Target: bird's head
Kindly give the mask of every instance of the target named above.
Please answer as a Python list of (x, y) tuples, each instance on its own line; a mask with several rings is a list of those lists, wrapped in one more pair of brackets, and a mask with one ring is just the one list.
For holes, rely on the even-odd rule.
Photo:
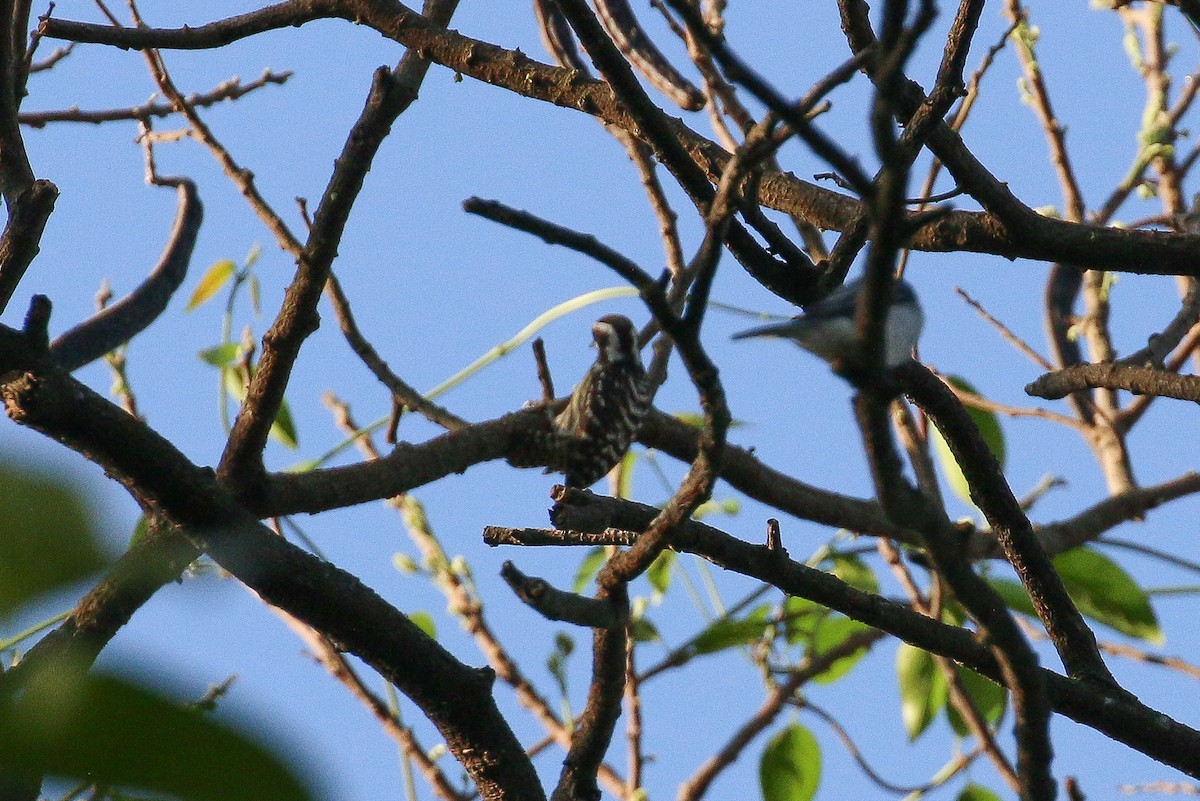
[(599, 351), (599, 359), (605, 363), (634, 362), (640, 364), (640, 357), (637, 345), (637, 333), (631, 321), (623, 315), (611, 314), (599, 318), (592, 327), (594, 342)]

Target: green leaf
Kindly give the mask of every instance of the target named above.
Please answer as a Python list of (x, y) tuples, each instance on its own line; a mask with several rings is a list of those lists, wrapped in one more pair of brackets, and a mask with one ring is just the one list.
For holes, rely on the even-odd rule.
[[(295, 450), (298, 446), (298, 439), (295, 424), (286, 398), (281, 403), (275, 419), (269, 432), (270, 436), (289, 449)], [(247, 391), (243, 368), (226, 367), (221, 371), (226, 390), (232, 397), (240, 403), (245, 402)]]
[(740, 502), (734, 498), (720, 501), (710, 498), (699, 505), (693, 512), (692, 517), (696, 520), (700, 520), (708, 516), (715, 514), (723, 514), (731, 516), (738, 514), (741, 508)]
[(257, 276), (252, 274), (248, 280), (248, 288), (249, 296), (253, 313), (257, 317), (261, 316), (262, 312), (261, 307), (261, 291), (260, 282)]
[(277, 414), (269, 433), (275, 439), (286, 447), (293, 450), (298, 449), (298, 439), (294, 421), (287, 402), (285, 398), (281, 403)]
[(120, 785), (200, 801), (300, 801), (313, 797), (281, 759), (247, 736), (194, 709), (183, 708), (145, 690), (116, 679), (89, 675), (72, 681), (75, 670), (58, 667), (40, 672), (19, 704), (0, 719), (0, 763), (95, 783)]
[[(672, 416), (688, 426), (698, 429), (703, 429), (704, 425), (704, 417), (702, 412), (675, 412)], [(735, 418), (730, 421), (728, 427), (732, 429), (742, 428), (746, 425), (745, 421), (740, 419)]]
[(1122, 40), (1123, 48), (1134, 70), (1139, 72), (1143, 69), (1144, 61), (1140, 41), (1135, 28), (1132, 24), (1127, 24), (1125, 28), (1125, 33)]
[(1054, 557), (1053, 564), (1062, 577), (1065, 587), (1083, 614), (1124, 634), (1158, 645), (1163, 645), (1164, 636), (1147, 595), (1117, 563), (1097, 551), (1080, 547)]
[[(966, 503), (973, 505), (968, 484), (962, 471), (940, 431), (935, 428), (931, 431), (935, 453), (944, 476), (954, 493)], [(967, 406), (966, 410), (1003, 471), (1006, 461), (1006, 444), (997, 415), (993, 412)], [(947, 382), (962, 390), (976, 395), (980, 394), (974, 386), (960, 376), (951, 375), (946, 377)]]
[(573, 585), (573, 590), (577, 595), (585, 590), (591, 580), (606, 560), (606, 552), (604, 546), (598, 546), (589, 550), (578, 568)]
[(227, 367), (222, 370), (222, 378), (227, 392), (232, 397), (240, 404), (245, 400), (247, 392), (246, 382), (244, 376), (244, 370), (237, 367)]
[(237, 358), (239, 346), (235, 343), (230, 342), (217, 345), (199, 352), (200, 358), (205, 362), (219, 368), (223, 368), (229, 365)]
[(546, 665), (564, 698), (568, 697), (569, 677), (567, 669), (567, 663), (574, 649), (574, 641), (568, 634), (558, 631), (555, 635), (555, 648), (547, 658)]
[(6, 464), (0, 466), (0, 617), (35, 596), (82, 578), (98, 570), (106, 561), (96, 543), (91, 515), (82, 500), (67, 480), (32, 472), (28, 467)]
[(902, 642), (897, 650), (896, 669), (902, 705), (902, 716), (910, 742), (916, 740), (927, 728), (945, 703), (947, 691), (945, 680), (930, 653)]
[(661, 637), (657, 629), (649, 619), (642, 617), (632, 621), (630, 631), (634, 641), (640, 643), (645, 642), (660, 641)]
[(665, 594), (670, 585), (671, 571), (677, 557), (676, 551), (664, 550), (659, 555), (651, 564), (645, 574), (649, 582), (654, 589), (657, 596), (661, 596)]
[[(1006, 689), (981, 675), (961, 666), (955, 666), (958, 677), (965, 690), (967, 695), (986, 722), (993, 725), (999, 721), (1005, 709), (1007, 697)], [(953, 705), (947, 704), (946, 711), (949, 723), (959, 736), (966, 737), (971, 733)]]
[[(1147, 595), (1120, 566), (1104, 555), (1087, 548), (1077, 548), (1053, 558), (1053, 564), (1062, 577), (1064, 585), (1082, 614), (1127, 635), (1158, 645), (1164, 643), (1164, 636)], [(1004, 579), (987, 579), (1011, 608), (1031, 617), (1038, 617), (1025, 588), (1017, 582)]]
[(810, 801), (815, 795), (820, 782), (821, 766), (821, 754), (819, 744), (810, 730), (799, 724), (792, 724), (772, 737), (763, 752), (759, 766), (760, 786), (764, 801)]
[(1016, 26), (1011, 35), (1014, 40), (1024, 49), (1027, 51), (1031, 59), (1035, 58), (1034, 52), (1035, 46), (1040, 36), (1040, 30), (1038, 27), (1029, 25), (1027, 21), (1022, 21)]
[(756, 608), (743, 618), (721, 618), (715, 621), (704, 630), (693, 640), (692, 647), (696, 654), (707, 654), (755, 642), (761, 638), (769, 625), (769, 606), (763, 605)]
[(1037, 618), (1037, 613), (1026, 590), (1020, 583), (1012, 580), (988, 577), (987, 581), (1000, 596), (1008, 607), (1013, 610), (1030, 617)]
[(1001, 797), (990, 790), (980, 785), (974, 783), (970, 783), (956, 796), (956, 801), (1001, 801)]
[[(862, 632), (870, 630), (870, 626), (838, 614), (831, 614), (824, 618), (816, 627), (807, 651), (809, 657), (814, 658), (845, 642), (847, 638)], [(836, 660), (822, 673), (815, 677), (816, 682), (828, 684), (836, 681), (848, 673), (869, 650), (865, 646), (856, 650), (851, 654)]]
[(736, 498), (730, 498), (720, 502), (720, 509), (722, 513), (731, 516), (737, 515), (741, 510), (741, 502)]
[(206, 272), (193, 292), (186, 307), (185, 311), (191, 311), (208, 301), (233, 277), (237, 268), (232, 260), (222, 260), (213, 264)]
[(429, 637), (436, 640), (437, 636), (435, 623), (432, 617), (428, 612), (422, 611), (415, 611), (406, 616)]
[(143, 513), (139, 517), (130, 538), (129, 547), (131, 548), (141, 543), (150, 534), (149, 519), (147, 515)]
[(838, 578), (855, 588), (864, 592), (875, 594), (879, 592), (879, 585), (878, 580), (873, 571), (863, 560), (853, 555), (839, 554), (831, 557), (832, 566), (827, 570)]
[(393, 567), (399, 572), (405, 575), (410, 575), (418, 573), (421, 569), (417, 562), (411, 555), (401, 552), (393, 553), (392, 561)]
[(1119, 274), (1111, 271), (1103, 271), (1100, 273), (1101, 279), (1099, 293), (1100, 298), (1102, 302), (1107, 303), (1111, 301), (1111, 295), (1114, 288), (1120, 280)]
[(831, 614), (830, 610), (810, 600), (789, 595), (784, 604), (784, 612), (786, 639), (788, 643), (793, 645), (809, 642), (813, 637), (817, 628), (823, 620)]
[(635, 463), (637, 459), (637, 455), (633, 449), (628, 449), (622, 458), (617, 475), (618, 484), (617, 491), (617, 497), (622, 498), (628, 498), (632, 497), (632, 483)]

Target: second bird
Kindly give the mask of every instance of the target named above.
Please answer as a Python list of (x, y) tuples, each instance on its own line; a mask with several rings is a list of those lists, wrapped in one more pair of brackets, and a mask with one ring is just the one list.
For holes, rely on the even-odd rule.
[[(805, 313), (790, 320), (750, 329), (733, 335), (734, 339), (768, 337), (788, 339), (805, 349), (830, 362), (851, 356), (858, 342), (854, 317), (858, 297), (864, 286), (863, 278), (859, 278), (836, 289), (821, 301), (809, 307)], [(902, 279), (893, 282), (889, 310), (884, 332), (884, 363), (886, 367), (893, 367), (911, 358), (923, 326), (923, 315), (913, 287)]]

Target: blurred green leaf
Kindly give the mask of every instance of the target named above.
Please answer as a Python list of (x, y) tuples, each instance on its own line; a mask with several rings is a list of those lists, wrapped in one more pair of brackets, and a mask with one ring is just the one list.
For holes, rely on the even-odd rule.
[(1001, 801), (1001, 797), (990, 790), (980, 785), (974, 783), (970, 783), (956, 796), (956, 801)]
[[(1007, 690), (976, 672), (956, 665), (956, 671), (960, 682), (963, 686), (967, 695), (986, 722), (993, 725), (999, 721), (1005, 709), (1007, 698)], [(947, 718), (954, 731), (960, 736), (965, 737), (970, 735), (970, 731), (956, 709), (948, 703), (946, 709)]]
[(646, 571), (646, 577), (658, 596), (664, 595), (669, 587), (671, 576), (671, 570), (677, 558), (676, 552), (668, 549), (661, 552)]
[(1122, 633), (1158, 645), (1163, 645), (1164, 636), (1147, 595), (1117, 563), (1095, 550), (1080, 547), (1054, 557), (1053, 564), (1062, 577), (1067, 590), (1083, 614)]
[[(288, 402), (285, 398), (281, 403), (278, 412), (270, 430), (270, 436), (289, 449), (295, 450), (298, 446), (298, 436)], [(247, 393), (246, 381), (244, 377), (245, 369), (225, 366), (222, 371), (222, 377), (227, 391), (239, 404), (245, 401)]]
[(1034, 48), (1040, 36), (1040, 30), (1038, 27), (1029, 25), (1027, 22), (1023, 21), (1016, 26), (1011, 35), (1014, 40), (1023, 48), (1027, 51), (1031, 58), (1034, 58)]
[(879, 592), (879, 584), (874, 572), (865, 562), (855, 555), (839, 554), (830, 558), (832, 565), (828, 568), (828, 572), (855, 588), (864, 592), (875, 594)]
[(728, 499), (721, 501), (711, 498), (701, 504), (694, 510), (692, 515), (693, 519), (699, 520), (714, 514), (723, 514), (732, 516), (738, 514), (741, 508), (740, 502), (735, 498)]
[(720, 618), (711, 624), (696, 637), (692, 644), (695, 654), (706, 654), (751, 643), (760, 639), (769, 625), (769, 606), (763, 605), (756, 608), (742, 618)]
[(1106, 303), (1110, 302), (1112, 292), (1116, 285), (1120, 280), (1119, 274), (1111, 271), (1103, 271), (1100, 273), (1101, 279), (1099, 290), (1099, 294), (1101, 301)]
[[(974, 505), (970, 495), (970, 490), (962, 471), (940, 431), (933, 427), (931, 435), (938, 462), (948, 483), (957, 496), (966, 503)], [(1003, 471), (1006, 461), (1006, 448), (1004, 436), (996, 413), (968, 406), (966, 410)], [(974, 386), (960, 376), (950, 375), (945, 377), (948, 382), (959, 389), (976, 395), (980, 394)]]
[(568, 696), (569, 681), (568, 680), (567, 663), (574, 650), (574, 640), (564, 632), (556, 632), (555, 637), (555, 648), (547, 658), (546, 664), (548, 669), (555, 681), (564, 699)]
[(285, 398), (281, 403), (275, 420), (270, 430), (270, 435), (286, 447), (293, 450), (298, 449), (298, 437), (289, 405)]
[(1033, 618), (1037, 617), (1036, 611), (1033, 606), (1028, 594), (1020, 583), (1009, 579), (995, 578), (990, 577), (985, 579), (1001, 597), (1009, 608)]
[(129, 787), (201, 801), (302, 801), (313, 796), (277, 756), (247, 736), (196, 710), (184, 708), (121, 680), (91, 675), (72, 680), (75, 670), (42, 670), (17, 705), (0, 719), (0, 762), (58, 776)]
[(815, 795), (820, 782), (821, 766), (821, 754), (819, 744), (810, 730), (799, 724), (792, 724), (771, 738), (762, 755), (759, 767), (760, 785), (764, 801), (810, 801)]
[(239, 346), (235, 343), (230, 342), (217, 345), (199, 352), (200, 358), (205, 362), (216, 367), (221, 368), (228, 366), (236, 359)]
[(213, 264), (204, 274), (191, 296), (186, 307), (185, 311), (191, 311), (211, 299), (233, 276), (237, 269), (235, 263), (230, 260), (222, 260)]
[(657, 629), (649, 619), (643, 617), (632, 621), (631, 628), (631, 634), (635, 642), (647, 642), (660, 641), (661, 637)]
[(222, 370), (222, 378), (227, 392), (232, 397), (240, 404), (245, 400), (247, 391), (245, 378), (243, 369), (232, 367), (227, 367)]
[(618, 484), (616, 497), (623, 498), (628, 498), (632, 497), (632, 484), (634, 469), (637, 459), (637, 454), (631, 447), (624, 455), (621, 460), (619, 469), (617, 474)]
[[(816, 626), (807, 651), (809, 657), (814, 658), (845, 642), (851, 636), (870, 630), (870, 626), (838, 614), (829, 614)], [(822, 673), (816, 677), (815, 681), (828, 684), (836, 681), (848, 673), (867, 653), (865, 645), (851, 654), (836, 660)]]
[[(704, 425), (704, 418), (702, 413), (698, 412), (676, 412), (671, 415), (688, 426), (698, 429), (703, 429)], [(745, 421), (735, 418), (729, 422), (729, 429), (741, 428), (745, 426)]]
[(106, 561), (96, 543), (91, 514), (67, 480), (37, 473), (13, 464), (0, 465), (0, 615), (6, 614), (34, 596), (82, 578), (98, 570)]
[(130, 538), (129, 545), (131, 548), (137, 545), (149, 535), (149, 519), (145, 513), (139, 515), (139, 517)]
[(406, 575), (411, 575), (419, 572), (421, 569), (414, 557), (406, 553), (398, 552), (393, 554), (392, 561), (393, 567), (399, 572)]
[(814, 635), (817, 628), (824, 619), (832, 614), (828, 609), (810, 600), (789, 595), (784, 604), (784, 612), (786, 639), (792, 645), (808, 643)]
[(910, 741), (917, 739), (926, 729), (945, 704), (947, 691), (946, 682), (930, 653), (902, 642), (897, 649), (896, 668), (902, 706), (902, 717)]
[(256, 317), (262, 315), (261, 304), (261, 291), (260, 282), (257, 276), (252, 274), (248, 280), (248, 291), (253, 313)]
[(573, 585), (573, 591), (577, 594), (583, 592), (607, 558), (605, 548), (600, 545), (589, 550), (578, 568)]
[(429, 637), (436, 640), (437, 636), (436, 631), (436, 626), (433, 618), (428, 612), (422, 611), (415, 611), (406, 616)]

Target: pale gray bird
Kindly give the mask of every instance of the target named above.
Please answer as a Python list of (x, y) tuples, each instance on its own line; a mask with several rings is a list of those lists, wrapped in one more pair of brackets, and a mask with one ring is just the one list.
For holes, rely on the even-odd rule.
[[(859, 278), (840, 287), (819, 302), (809, 307), (806, 313), (787, 321), (754, 328), (733, 335), (734, 339), (769, 337), (788, 339), (825, 360), (830, 362), (850, 356), (857, 342), (854, 316), (858, 296), (864, 286), (863, 278)], [(923, 326), (923, 315), (913, 287), (902, 279), (892, 283), (891, 303), (884, 331), (884, 366), (892, 367), (911, 358)]]

